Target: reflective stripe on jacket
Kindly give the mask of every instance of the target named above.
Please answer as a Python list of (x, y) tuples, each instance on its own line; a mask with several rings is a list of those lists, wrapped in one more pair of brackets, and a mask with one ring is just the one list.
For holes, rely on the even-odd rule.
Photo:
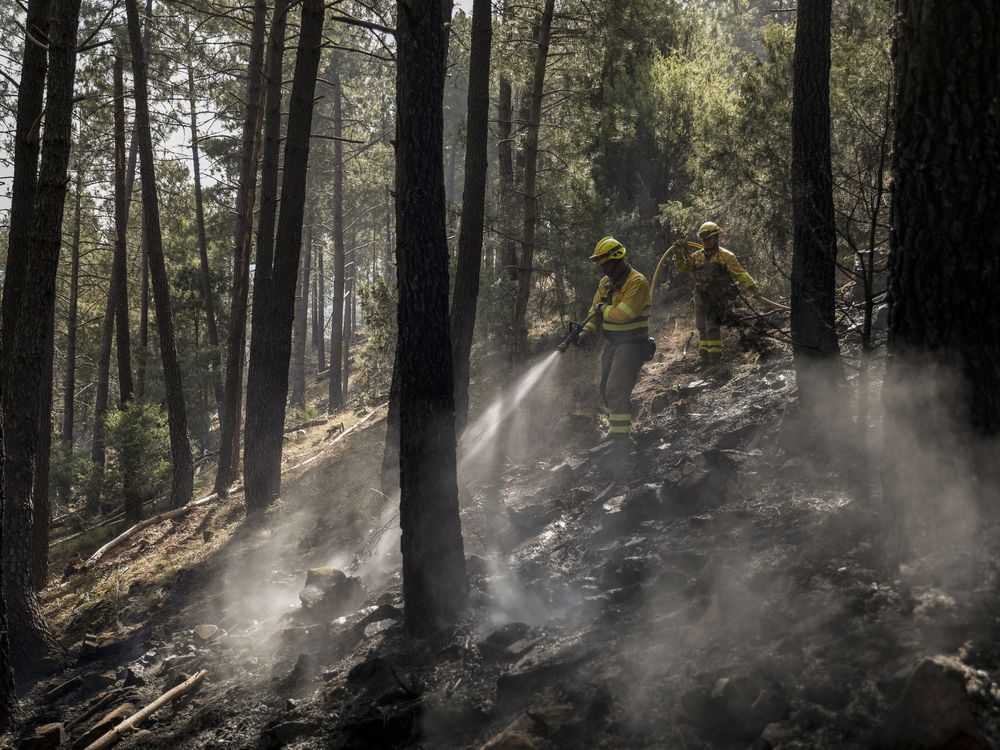
[(751, 292), (758, 285), (748, 272), (744, 270), (733, 253), (723, 248), (718, 248), (711, 256), (706, 259), (706, 249), (700, 249), (686, 256), (678, 254), (674, 258), (675, 266), (678, 272), (691, 272), (694, 277), (696, 287), (703, 290), (707, 287), (714, 285), (727, 276)]
[[(593, 314), (598, 303), (606, 302), (607, 306), (603, 308), (600, 324), (607, 339), (613, 342), (640, 339), (648, 337), (651, 296), (649, 284), (643, 275), (630, 267), (628, 272), (619, 283), (615, 283), (607, 276), (603, 277), (595, 294), (588, 317)], [(590, 321), (584, 328), (590, 332), (595, 332), (600, 322), (596, 319)]]

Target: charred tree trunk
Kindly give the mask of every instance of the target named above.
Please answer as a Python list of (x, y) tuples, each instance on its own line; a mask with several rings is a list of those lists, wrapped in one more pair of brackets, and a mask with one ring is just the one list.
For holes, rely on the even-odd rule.
[(442, 151), (444, 70), (446, 59), (447, 32), (440, 2), (436, 0), (400, 0), (397, 5), (397, 141), (396, 176), (398, 315), (397, 373), (399, 414), (400, 525), (402, 530), (403, 586), (407, 632), (415, 637), (431, 634), (457, 621), (468, 593), (458, 504), (451, 348), (448, 314), (448, 267)]
[(224, 403), (220, 416), (220, 443), (219, 460), (214, 488), (217, 493), (226, 494), (232, 482), (233, 468), (239, 465), (242, 383), (246, 343), (246, 329), (249, 289), (249, 271), (252, 247), (253, 223), (263, 110), (261, 103), (263, 91), (263, 75), (267, 6), (266, 0), (255, 0), (253, 18), (246, 93), (246, 108), (243, 125), (239, 182), (237, 193), (234, 254), (233, 258), (234, 274), (229, 321), (229, 336), (227, 340)]
[(27, 248), (13, 248), (14, 254), (27, 258), (13, 326), (4, 330), (4, 373), (17, 373), (4, 392), (4, 434), (7, 454), (4, 469), (4, 509), (3, 570), (11, 637), (17, 648), (11, 654), (18, 680), (26, 681), (41, 671), (43, 658), (59, 648), (45, 624), (33, 589), (32, 568), (34, 537), (32, 507), (36, 456), (41, 439), (39, 419), (44, 389), (52, 389), (51, 377), (46, 381), (46, 347), (52, 321), (71, 140), (73, 94), (80, 1), (64, 0), (48, 29), (48, 63), (43, 141)]
[(48, 574), (48, 560), (51, 514), (51, 507), (49, 494), (52, 436), (53, 366), (54, 350), (54, 308), (49, 318), (45, 342), (45, 359), (43, 371), (43, 386), (40, 400), (38, 422), (39, 443), (35, 461), (35, 470), (32, 500), (33, 526), (32, 559), (32, 576), (35, 590), (39, 591), (45, 587)]
[(312, 255), (313, 233), (312, 212), (307, 210), (304, 230), (305, 232), (304, 254), (299, 265), (298, 293), (296, 297), (293, 330), (292, 379), (290, 405), (302, 409), (305, 405), (305, 365), (307, 345), (308, 304)]
[(316, 81), (319, 63), (324, 12), (323, 0), (304, 0), (301, 13), (301, 27), (290, 100), (282, 179), (281, 204), (275, 245), (281, 250), (275, 256), (265, 298), (255, 298), (252, 342), (248, 372), (248, 394), (244, 467), (247, 512), (252, 513), (265, 509), (280, 493), (282, 443), (296, 286), (300, 256), (310, 138)]
[(128, 31), (131, 45), (140, 169), (147, 244), (146, 252), (152, 284), (166, 396), (173, 468), (172, 473), (171, 502), (173, 507), (181, 507), (190, 501), (193, 489), (193, 462), (187, 431), (187, 421), (180, 366), (177, 358), (169, 296), (169, 291), (162, 246), (154, 158), (148, 108), (147, 73), (145, 53), (142, 47), (141, 30), (136, 0), (126, 0)]
[[(11, 208), (0, 327), (8, 341), (4, 344), (10, 349), (9, 339), (13, 337), (22, 294), (25, 287), (35, 205), (40, 147), (40, 135), (47, 66), (47, 52), (40, 42), (48, 37), (49, 0), (34, 0), (28, 3), (21, 77), (18, 93), (14, 143), (14, 179), (11, 198)], [(51, 417), (41, 413), (45, 403), (39, 403), (37, 430), (42, 437), (35, 459), (35, 476), (46, 484), (45, 504), (32, 503), (34, 538), (30, 547), (36, 552), (42, 536), (47, 543), (48, 529), (37, 528), (41, 516), (48, 516), (47, 491), (50, 433), (41, 431), (50, 425)], [(11, 379), (20, 377), (19, 369), (13, 359), (5, 356), (0, 365), (0, 377), (7, 385), (10, 394)], [(48, 374), (50, 386), (48, 398), (42, 397), (41, 402), (51, 403), (51, 375), (52, 341), (46, 340), (44, 369)], [(33, 582), (37, 584), (37, 564), (33, 561), (31, 572)], [(37, 487), (31, 490), (38, 496)]]
[(554, 0), (545, 0), (539, 28), (537, 54), (535, 63), (525, 147), (524, 188), (524, 210), (522, 236), (522, 251), (519, 265), (518, 288), (513, 319), (514, 335), (513, 362), (523, 362), (527, 356), (527, 327), (526, 316), (533, 276), (532, 271), (537, 220), (537, 167), (539, 134), (545, 75), (550, 41), (550, 34), (554, 9)]
[(216, 406), (221, 419), (225, 401), (222, 377), (218, 331), (215, 310), (216, 306), (212, 290), (211, 273), (209, 262), (200, 172), (200, 152), (198, 140), (197, 114), (193, 64), (189, 53), (187, 78), (190, 109), (190, 127), (196, 222), (200, 267), (202, 301), (204, 308), (208, 343), (210, 350), (210, 362), (213, 390)]
[(344, 237), (343, 180), (342, 127), (342, 94), (337, 59), (335, 54), (331, 59), (328, 77), (332, 84), (334, 136), (333, 177), (333, 242), (334, 246), (333, 293), (331, 320), (330, 361), (328, 388), (328, 412), (338, 411), (344, 407), (344, 396), (343, 365), (345, 358), (344, 324), (346, 257)]
[[(8, 627), (6, 587), (5, 576), (0, 576), (0, 732), (7, 732), (20, 717), (19, 713), (13, 673), (9, 632)], [(4, 507), (3, 484), (4, 449), (3, 444), (2, 423), (0, 423), (0, 507)], [(4, 538), (3, 534), (4, 530), (3, 514), (0, 514), (0, 539)]]
[[(895, 130), (890, 258), (889, 381), (887, 409), (906, 431), (918, 434), (918, 452), (931, 445), (933, 453), (920, 474), (942, 490), (935, 503), (950, 492), (956, 474), (941, 470), (943, 457), (964, 453), (956, 442), (970, 427), (975, 434), (990, 436), (1000, 433), (1000, 306), (997, 294), (1000, 278), (997, 250), (1000, 246), (1000, 184), (995, 176), (1000, 172), (1000, 56), (1000, 7), (993, 3), (935, 0), (900, 0), (897, 4)], [(986, 461), (995, 463), (995, 446)]]
[[(20, 83), (18, 89), (14, 144), (14, 169), (10, 211), (7, 258), (4, 281), (2, 309), (2, 329), (8, 336), (13, 330), (27, 265), (37, 180), (40, 148), (40, 135), (47, 64), (47, 52), (40, 42), (47, 37), (50, 0), (29, 0), (27, 8), (26, 29)], [(9, 386), (11, 373), (4, 371), (4, 383)]]
[(455, 284), (451, 310), (452, 346), (455, 386), (456, 430), (460, 435), (467, 419), (471, 348), (475, 324), (482, 258), (487, 166), (487, 142), (489, 131), (489, 76), (492, 28), (490, 0), (475, 0), (473, 8), (472, 31), (468, 90), (467, 139), (465, 157), (465, 175)]
[(838, 365), (839, 347), (834, 321), (837, 249), (832, 187), (829, 96), (831, 29), (831, 0), (800, 0), (797, 10), (796, 34), (793, 71), (792, 146), (792, 185), (794, 236), (791, 298), (791, 330), (800, 402), (808, 409), (815, 408), (829, 393), (830, 386), (843, 378)]

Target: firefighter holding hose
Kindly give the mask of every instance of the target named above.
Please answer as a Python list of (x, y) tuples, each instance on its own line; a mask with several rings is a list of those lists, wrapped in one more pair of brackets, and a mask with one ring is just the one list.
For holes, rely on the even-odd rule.
[(720, 246), (719, 242), (724, 230), (715, 222), (704, 222), (699, 229), (698, 236), (704, 246), (687, 255), (682, 249), (687, 247), (686, 243), (675, 244), (672, 249), (674, 262), (677, 271), (691, 273), (694, 278), (694, 296), (696, 324), (700, 340), (699, 345), (700, 365), (703, 369), (714, 370), (722, 364), (723, 345), (721, 328), (734, 293), (733, 283), (739, 283), (756, 299), (760, 299), (760, 293), (755, 280), (742, 267), (732, 252)]
[(631, 433), (632, 411), (631, 394), (642, 366), (655, 353), (655, 343), (649, 337), (649, 318), (651, 302), (650, 287), (645, 277), (628, 264), (625, 247), (613, 237), (604, 237), (598, 242), (590, 259), (604, 274), (598, 285), (586, 322), (569, 341), (581, 347), (596, 335), (598, 328), (602, 330), (605, 343), (601, 358), (601, 397), (608, 410), (610, 429), (607, 437), (613, 440), (612, 446), (621, 454), (627, 454), (631, 447)]

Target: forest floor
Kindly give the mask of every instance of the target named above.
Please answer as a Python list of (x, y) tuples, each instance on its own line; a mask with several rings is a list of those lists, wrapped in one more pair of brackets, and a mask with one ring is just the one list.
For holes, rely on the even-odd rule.
[(846, 428), (853, 406), (843, 404), (841, 447), (819, 451), (818, 424), (803, 425), (794, 413), (794, 375), (787, 347), (726, 331), (728, 372), (710, 379), (698, 374), (688, 309), (676, 308), (657, 333), (660, 352), (645, 368), (636, 395), (638, 456), (626, 473), (590, 448), (598, 439), (594, 351), (566, 353), (475, 460), (463, 461), (463, 522), (471, 594), (464, 622), (433, 640), (413, 642), (404, 637), (394, 501), (377, 491), (385, 425), (379, 412), (338, 443), (328, 424), (289, 434), (282, 500), (259, 521), (244, 523), (241, 493), (153, 527), (91, 569), (56, 582), (45, 593), (47, 613), (67, 647), (71, 667), (31, 691), (23, 737), (48, 722), (61, 722), (74, 749), (96, 738), (94, 724), (119, 704), (145, 705), (188, 674), (209, 670), (199, 689), (159, 712), (119, 743), (121, 748), (480, 748), (494, 750), (561, 748), (737, 748), (1000, 747), (1000, 714), (997, 570), (998, 523), (980, 518), (963, 538), (932, 546), (901, 565), (888, 561), (876, 486), (867, 480), (858, 446), (879, 439), (865, 426)]

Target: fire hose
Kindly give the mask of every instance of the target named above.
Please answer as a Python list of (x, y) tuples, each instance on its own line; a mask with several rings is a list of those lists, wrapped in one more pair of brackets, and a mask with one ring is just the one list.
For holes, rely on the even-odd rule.
[[(680, 239), (675, 242), (664, 252), (656, 266), (653, 277), (651, 287), (651, 294), (654, 295), (659, 284), (659, 280), (664, 264), (679, 252), (685, 252), (688, 250), (695, 251), (705, 249), (703, 244), (684, 239)], [(760, 295), (756, 298), (778, 310), (790, 311), (790, 307)]]

